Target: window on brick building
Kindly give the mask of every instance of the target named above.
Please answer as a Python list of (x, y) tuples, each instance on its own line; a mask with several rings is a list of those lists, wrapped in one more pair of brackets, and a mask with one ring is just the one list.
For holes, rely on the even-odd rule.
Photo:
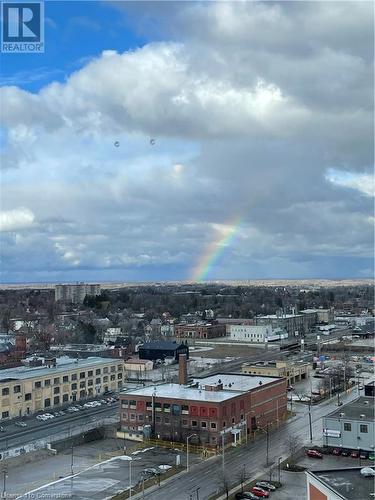
[(211, 422), (210, 427), (212, 429), (216, 429), (217, 427), (216, 423), (215, 422)]
[(207, 422), (205, 421), (201, 421), (201, 427), (203, 428), (207, 428)]
[(191, 422), (191, 426), (193, 427), (197, 427), (198, 423), (197, 421), (193, 420)]

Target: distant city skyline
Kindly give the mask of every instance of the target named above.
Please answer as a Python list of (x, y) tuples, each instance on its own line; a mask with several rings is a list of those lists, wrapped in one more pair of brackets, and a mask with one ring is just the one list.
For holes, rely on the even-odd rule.
[(2, 124), (0, 131), (2, 181), (0, 221), (1, 235), (1, 283), (120, 282), (370, 278), (374, 275), (373, 246), (374, 239), (373, 40), (374, 12), (371, 2), (89, 2), (45, 2), (45, 54), (4, 54), (1, 80)]

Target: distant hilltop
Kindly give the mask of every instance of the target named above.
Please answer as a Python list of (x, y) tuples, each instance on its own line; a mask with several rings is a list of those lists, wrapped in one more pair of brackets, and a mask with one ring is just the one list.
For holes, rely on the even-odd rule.
[[(327, 287), (350, 286), (373, 285), (374, 281), (370, 278), (358, 279), (322, 279), (269, 279), (247, 280), (214, 280), (197, 282), (191, 281), (166, 281), (122, 282), (95, 282), (100, 284), (101, 289), (113, 290), (128, 287), (151, 286), (175, 286), (198, 285), (202, 286), (208, 285), (247, 286), (257, 287), (297, 287), (306, 288)], [(0, 290), (39, 289), (54, 289), (56, 285), (67, 284), (75, 284), (76, 282), (53, 282), (48, 283), (6, 283), (0, 284)], [(85, 283), (90, 284), (90, 282)]]

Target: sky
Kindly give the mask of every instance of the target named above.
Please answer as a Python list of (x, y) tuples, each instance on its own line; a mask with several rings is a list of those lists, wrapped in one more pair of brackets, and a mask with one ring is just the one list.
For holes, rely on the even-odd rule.
[(373, 275), (374, 208), (373, 79), (373, 42), (374, 18), (372, 2), (154, 2), (112, 2), (46, 1), (45, 6), (45, 52), (41, 54), (2, 54), (0, 143), (1, 149), (1, 282), (216, 280), (237, 279), (367, 278)]

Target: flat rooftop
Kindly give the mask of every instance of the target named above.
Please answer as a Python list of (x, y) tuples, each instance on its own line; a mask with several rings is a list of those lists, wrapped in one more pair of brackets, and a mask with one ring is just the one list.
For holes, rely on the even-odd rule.
[[(227, 374), (222, 373), (212, 376), (199, 379), (194, 379), (193, 383), (198, 385), (198, 387), (186, 386), (175, 384), (164, 384), (122, 391), (122, 395), (133, 396), (143, 396), (150, 397), (154, 394), (156, 398), (162, 398), (211, 402), (222, 402), (233, 398), (244, 392), (272, 382), (281, 380), (280, 378), (270, 377), (264, 377), (234, 374)], [(223, 390), (215, 391), (208, 391), (204, 389), (205, 385), (216, 385), (223, 382)]]
[(322, 482), (324, 486), (325, 486), (332, 490), (343, 499), (348, 500), (369, 500), (374, 498), (374, 482), (373, 477), (365, 477), (360, 474), (361, 467), (354, 467), (354, 468), (323, 470), (307, 471), (307, 473)]
[(286, 314), (280, 315), (272, 314), (270, 315), (258, 316), (258, 319), (288, 319), (293, 318), (300, 317), (303, 315), (301, 314)]
[(343, 418), (350, 420), (361, 420), (360, 415), (366, 415), (362, 420), (370, 421), (374, 421), (375, 410), (374, 407), (374, 401), (373, 397), (369, 397), (361, 396), (361, 397), (338, 408), (334, 411), (326, 416), (326, 418), (340, 418), (340, 414), (344, 414)]
[(10, 379), (13, 380), (22, 380), (37, 377), (42, 377), (48, 375), (55, 375), (71, 370), (76, 370), (88, 368), (92, 366), (103, 365), (107, 365), (114, 362), (119, 361), (119, 359), (98, 357), (91, 357), (84, 359), (75, 360), (68, 357), (61, 357), (56, 359), (57, 365), (49, 367), (45, 366), (30, 367), (24, 366), (0, 370), (0, 383), (4, 382)]

